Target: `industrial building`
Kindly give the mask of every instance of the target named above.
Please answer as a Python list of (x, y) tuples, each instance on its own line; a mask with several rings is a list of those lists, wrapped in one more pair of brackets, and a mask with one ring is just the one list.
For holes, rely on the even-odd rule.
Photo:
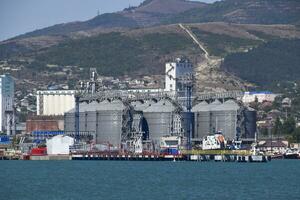
[(31, 117), (26, 120), (26, 133), (31, 133), (34, 131), (60, 131), (64, 130), (64, 120), (63, 116), (33, 116), (35, 117)]
[(182, 83), (184, 80), (189, 78), (193, 73), (193, 65), (187, 59), (177, 58), (176, 58), (174, 62), (170, 62), (166, 63), (165, 72), (166, 72), (165, 81), (165, 91), (168, 92), (174, 91), (179, 92), (181, 92), (185, 90), (184, 86)]
[(73, 90), (46, 90), (44, 91), (37, 91), (36, 98), (37, 96), (37, 115), (51, 116), (64, 115), (64, 113), (75, 107), (75, 91)]
[(149, 137), (157, 146), (161, 137), (166, 136), (172, 135), (179, 136), (187, 136), (190, 129), (189, 123), (193, 117), (193, 114), (191, 113), (184, 112), (181, 106), (176, 102), (170, 99), (161, 99), (161, 100), (145, 109), (143, 111), (144, 116), (149, 128)]
[[(156, 147), (159, 146), (160, 137), (171, 135), (179, 135), (186, 136), (190, 129), (189, 122), (194, 115), (184, 112), (181, 106), (170, 98), (163, 98), (157, 101), (151, 100), (142, 102), (140, 101), (134, 101), (130, 102), (119, 99), (109, 100), (110, 99), (105, 99), (99, 102), (97, 101), (93, 101), (89, 103), (83, 102), (79, 104), (79, 131), (95, 132), (96, 138), (96, 144), (108, 144), (117, 147), (124, 145), (136, 134), (141, 134), (144, 141), (145, 140), (151, 140)], [(65, 132), (75, 132), (75, 109), (73, 109), (66, 113), (65, 114)]]
[[(166, 97), (159, 99), (151, 99), (142, 101), (115, 99), (111, 100), (107, 99), (103, 99), (99, 101), (83, 102), (79, 104), (79, 131), (94, 132), (96, 136), (95, 140), (96, 144), (104, 144), (111, 145), (117, 148), (125, 145), (125, 143), (137, 134), (142, 134), (143, 140), (150, 140), (157, 149), (161, 138), (167, 136), (180, 136), (187, 137), (191, 130), (193, 140), (200, 141), (207, 135), (221, 132), (228, 141), (236, 140), (237, 138), (244, 139), (254, 139), (256, 130), (256, 112), (240, 105), (235, 100), (228, 100), (223, 102), (216, 100), (209, 103), (205, 101), (194, 104), (191, 113), (185, 111), (184, 107), (174, 100)], [(65, 114), (65, 132), (75, 132), (75, 108)]]
[(256, 101), (260, 103), (265, 102), (263, 101), (273, 102), (278, 95), (268, 91), (263, 91), (259, 92), (245, 92), (242, 98), (242, 102), (245, 103), (249, 103), (254, 102)]
[(111, 149), (137, 149), (141, 150), (141, 144), (146, 144), (155, 150), (159, 150), (161, 139), (173, 136), (180, 138), (186, 138), (187, 145), (191, 145), (191, 141), (201, 141), (205, 136), (219, 132), (223, 134), (226, 139), (231, 141), (239, 138), (248, 139), (254, 139), (256, 128), (256, 112), (243, 106), (242, 103), (235, 100), (237, 96), (242, 97), (240, 92), (228, 92), (220, 94), (198, 94), (193, 96), (192, 91), (193, 77), (193, 66), (188, 60), (182, 59), (176, 59), (175, 61), (166, 63), (165, 76), (165, 89), (141, 90), (137, 89), (133, 90), (120, 90), (104, 91), (98, 92), (96, 85), (97, 74), (94, 69), (91, 74), (91, 80), (86, 83), (82, 83), (81, 93), (57, 91), (38, 91), (38, 115), (60, 115), (64, 112), (64, 130), (65, 134), (77, 136), (78, 134), (83, 133), (94, 136), (92, 144), (100, 146), (106, 145)]
[(226, 101), (222, 102), (217, 99), (209, 103), (203, 101), (193, 106), (192, 111), (195, 115), (195, 127), (194, 138), (202, 140), (201, 139), (209, 134), (218, 133), (222, 133), (226, 140), (247, 139), (254, 139), (256, 131), (256, 110), (249, 108), (237, 103), (237, 101), (231, 99)]
[(70, 146), (74, 145), (74, 138), (67, 136), (61, 135), (57, 135), (50, 139), (48, 139), (46, 140), (47, 152), (48, 155), (69, 155), (70, 147)]
[(6, 74), (4, 75), (0, 75), (0, 126), (0, 132), (2, 132), (6, 131), (7, 135), (13, 135), (15, 130), (14, 123), (15, 125), (14, 112), (14, 81), (13, 79), (10, 75)]
[[(134, 111), (130, 105), (123, 101), (119, 99), (111, 100), (107, 99), (100, 102), (95, 101), (88, 103), (84, 102), (80, 104), (79, 117), (79, 131), (84, 132), (96, 132), (96, 143), (99, 144), (104, 144), (104, 143), (116, 146), (120, 145), (121, 141), (125, 141), (124, 137), (125, 138), (129, 137), (132, 127)], [(70, 132), (75, 132), (75, 109), (73, 109), (65, 114), (65, 131)]]

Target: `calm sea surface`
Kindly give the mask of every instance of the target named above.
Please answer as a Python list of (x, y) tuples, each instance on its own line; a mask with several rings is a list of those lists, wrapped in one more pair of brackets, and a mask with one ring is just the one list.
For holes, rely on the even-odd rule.
[(37, 199), (42, 200), (54, 200), (117, 199), (135, 199), (139, 200), (152, 199), (198, 199), (196, 200), (225, 199), (229, 200), (236, 199), (242, 200), (251, 199), (259, 200), (264, 199), (272, 200), (291, 199), (300, 199), (300, 160), (274, 160), (269, 163), (226, 163), (204, 162), (200, 163), (192, 162), (166, 162), (112, 161), (0, 161), (0, 200), (15, 200), (19, 199), (24, 200), (33, 200)]

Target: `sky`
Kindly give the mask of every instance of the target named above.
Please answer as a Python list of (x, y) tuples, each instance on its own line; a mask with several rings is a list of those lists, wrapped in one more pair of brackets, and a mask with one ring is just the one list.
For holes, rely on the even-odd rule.
[[(102, 13), (109, 13), (122, 10), (130, 5), (135, 6), (139, 5), (144, 0), (0, 0), (0, 41), (22, 34), (56, 24), (77, 21), (84, 21), (92, 18), (97, 15), (98, 9), (102, 15)], [(204, 2), (210, 3), (215, 0), (201, 0)]]

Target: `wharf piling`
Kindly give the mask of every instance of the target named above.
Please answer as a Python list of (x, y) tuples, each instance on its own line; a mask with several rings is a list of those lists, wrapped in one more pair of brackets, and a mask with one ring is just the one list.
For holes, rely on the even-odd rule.
[(214, 154), (210, 153), (209, 155), (206, 151), (206, 154), (182, 154), (174, 155), (152, 154), (129, 154), (107, 153), (90, 153), (86, 152), (84, 153), (80, 153), (72, 154), (71, 157), (72, 160), (107, 160), (130, 161), (201, 161), (205, 161), (228, 162), (267, 162), (271, 160), (271, 157), (262, 155), (258, 155), (236, 154)]

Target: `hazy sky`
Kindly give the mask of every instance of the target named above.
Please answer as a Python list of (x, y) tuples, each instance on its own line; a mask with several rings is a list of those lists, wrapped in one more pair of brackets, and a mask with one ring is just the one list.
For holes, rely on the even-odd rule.
[[(144, 0), (0, 0), (0, 41), (7, 39), (14, 36), (49, 26), (60, 23), (76, 21), (83, 21), (96, 16), (98, 8), (102, 14), (103, 13), (113, 12), (121, 10), (129, 6), (137, 6)], [(204, 0), (201, 2), (212, 2), (215, 0)]]

